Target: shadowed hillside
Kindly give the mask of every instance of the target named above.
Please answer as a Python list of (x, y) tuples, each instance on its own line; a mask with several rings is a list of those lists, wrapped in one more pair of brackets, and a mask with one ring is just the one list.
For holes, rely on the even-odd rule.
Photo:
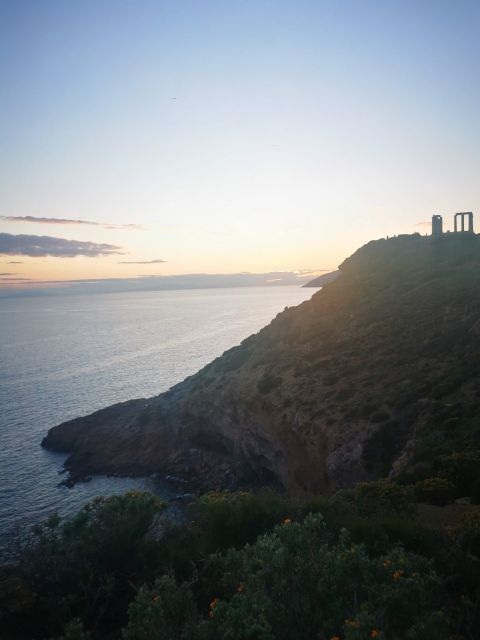
[(73, 480), (92, 473), (145, 474), (155, 472), (178, 475), (203, 488), (270, 485), (295, 492), (316, 491), (374, 478), (412, 473), (425, 477), (444, 455), (474, 450), (480, 439), (478, 416), (480, 405), (480, 238), (469, 234), (446, 234), (439, 240), (414, 235), (370, 242), (341, 264), (339, 277), (298, 307), (284, 310), (265, 328), (166, 393), (151, 399), (120, 404), (51, 429), (43, 444), (50, 449), (72, 452), (66, 463)]
[(304, 288), (313, 287), (321, 287), (330, 282), (334, 281), (339, 275), (339, 271), (332, 271), (334, 272), (329, 272), (321, 275), (317, 277), (303, 285)]

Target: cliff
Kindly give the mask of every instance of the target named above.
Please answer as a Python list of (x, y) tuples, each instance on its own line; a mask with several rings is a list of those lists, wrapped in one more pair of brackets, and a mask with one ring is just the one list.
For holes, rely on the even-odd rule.
[(200, 488), (252, 486), (267, 484), (294, 492), (317, 491), (362, 480), (408, 473), (419, 465), (430, 465), (438, 455), (478, 446), (480, 435), (476, 416), (480, 407), (480, 237), (466, 234), (448, 234), (436, 241), (416, 235), (376, 241), (365, 245), (340, 266), (340, 276), (313, 295), (311, 300), (281, 313), (268, 326), (164, 394), (149, 399), (126, 402), (52, 428), (42, 444), (50, 449), (71, 453), (65, 464), (74, 480), (90, 473), (141, 475), (154, 472), (182, 476)]

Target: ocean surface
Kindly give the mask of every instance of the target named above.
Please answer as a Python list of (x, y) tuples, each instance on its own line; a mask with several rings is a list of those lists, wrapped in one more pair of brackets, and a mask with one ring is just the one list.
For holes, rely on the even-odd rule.
[(128, 399), (153, 396), (166, 390), (267, 324), (286, 306), (294, 306), (309, 298), (315, 290), (289, 286), (79, 295), (0, 299), (0, 549), (9, 543), (19, 531), (57, 511), (63, 516), (72, 513), (95, 495), (107, 495), (133, 488), (144, 488), (168, 497), (168, 487), (157, 478), (125, 479), (98, 477), (69, 489), (60, 485), (64, 456), (46, 451), (39, 444), (49, 428), (64, 421)]

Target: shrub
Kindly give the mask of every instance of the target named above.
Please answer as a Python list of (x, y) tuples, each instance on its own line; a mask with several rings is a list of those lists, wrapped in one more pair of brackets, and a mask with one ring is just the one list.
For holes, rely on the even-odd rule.
[(389, 419), (390, 415), (386, 411), (382, 410), (381, 410), (374, 413), (373, 414), (370, 418), (371, 422), (376, 423), (384, 422), (385, 421)]
[(447, 456), (440, 456), (434, 460), (433, 467), (436, 474), (449, 480), (455, 485), (458, 495), (470, 495), (471, 489), (473, 484), (480, 476), (480, 451), (465, 451)]
[(478, 558), (480, 558), (480, 511), (478, 510), (468, 512), (463, 516), (459, 526), (457, 528), (454, 533), (454, 538), (459, 545), (465, 552), (473, 554)]
[(444, 506), (453, 500), (455, 493), (455, 485), (450, 481), (445, 478), (437, 477), (433, 477), (417, 482), (415, 485), (415, 494), (417, 501), (440, 506)]
[(122, 640), (184, 640), (189, 640), (197, 637), (196, 629), (199, 622), (199, 618), (190, 587), (186, 584), (179, 586), (172, 577), (166, 575), (156, 581), (152, 588), (142, 587), (133, 601), (128, 608), (128, 625), (122, 632)]
[(388, 514), (384, 512), (373, 516), (362, 517), (352, 510), (351, 504), (342, 497), (343, 491), (331, 497), (317, 496), (309, 499), (302, 507), (302, 512), (304, 516), (310, 513), (321, 513), (324, 518), (333, 541), (343, 527), (347, 529), (353, 541), (364, 544), (371, 551), (375, 553), (384, 553), (394, 544), (400, 544), (409, 551), (430, 557), (443, 557), (447, 539), (445, 535), (419, 524), (417, 520), (410, 517), (406, 518), (404, 512)]
[(266, 371), (257, 383), (257, 388), (260, 394), (267, 394), (277, 387), (282, 384), (282, 376), (275, 376)]
[[(276, 527), (272, 533), (259, 538), (256, 543), (240, 551), (231, 551), (220, 561), (223, 569), (223, 584), (216, 588), (229, 594), (219, 599), (213, 597), (210, 611), (209, 638), (280, 640), (341, 637), (351, 640), (370, 637), (416, 637), (441, 639), (448, 637), (448, 627), (441, 611), (443, 603), (442, 584), (429, 561), (396, 548), (379, 557), (370, 557), (364, 546), (353, 544), (345, 532), (337, 543), (329, 544), (324, 521), (320, 515), (309, 515), (302, 524), (288, 523)], [(418, 635), (417, 629), (423, 629), (423, 635)]]
[[(162, 539), (152, 539), (153, 524), (163, 505), (151, 495), (137, 492), (94, 500), (69, 521), (52, 518), (36, 530), (36, 541), (22, 560), (19, 570), (38, 596), (29, 626), (17, 636), (43, 638), (62, 635), (58, 640), (90, 640), (89, 631), (96, 640), (120, 637), (125, 640), (302, 640), (321, 639), (364, 640), (371, 637), (413, 640), (447, 640), (452, 628), (472, 640), (478, 627), (475, 615), (478, 562), (472, 555), (480, 555), (480, 511), (469, 513), (455, 533), (455, 547), (437, 530), (424, 529), (412, 517), (412, 489), (385, 480), (358, 485), (329, 497), (314, 497), (299, 508), (275, 493), (210, 492), (188, 507), (193, 520), (181, 526), (172, 524), (162, 527)], [(445, 571), (445, 580), (437, 573)]]
[(394, 516), (379, 518), (359, 518), (347, 520), (345, 523), (352, 538), (355, 542), (364, 544), (371, 551), (377, 553), (386, 553), (394, 544), (399, 544), (408, 551), (428, 557), (437, 558), (443, 560), (447, 542), (447, 536), (438, 531), (420, 525), (417, 521), (410, 518)]
[(205, 549), (208, 552), (234, 547), (238, 548), (249, 542), (254, 542), (258, 535), (265, 532), (291, 513), (289, 506), (283, 498), (274, 492), (266, 491), (257, 494), (243, 491), (239, 492), (217, 491), (205, 494), (198, 501), (198, 521)]
[(331, 386), (336, 384), (340, 379), (337, 373), (332, 372), (327, 374), (326, 374), (323, 379), (323, 384), (326, 386)]
[(82, 622), (78, 619), (74, 619), (65, 626), (64, 633), (61, 637), (57, 638), (57, 640), (91, 640), (91, 634), (84, 629)]
[(224, 353), (221, 362), (219, 359), (215, 362), (215, 366), (225, 372), (235, 371), (243, 365), (247, 361), (250, 356), (250, 350), (243, 343), (242, 345), (236, 346), (230, 349)]
[(34, 591), (38, 593), (37, 604), (33, 614), (39, 617), (38, 626), (48, 633), (58, 633), (67, 621), (80, 617), (87, 626), (109, 629), (111, 625), (118, 624), (116, 618), (125, 615), (127, 605), (132, 595), (133, 585), (151, 577), (156, 568), (155, 543), (146, 536), (156, 516), (163, 508), (163, 503), (148, 493), (130, 492), (123, 495), (95, 499), (89, 503), (72, 519), (62, 522), (58, 518), (49, 520), (45, 525), (34, 528), (35, 541), (21, 559), (21, 569)]
[(352, 489), (339, 492), (340, 495), (350, 503), (352, 513), (367, 517), (387, 515), (388, 514), (413, 514), (415, 510), (413, 502), (413, 493), (410, 487), (406, 486), (402, 486), (387, 480), (382, 479), (376, 481), (359, 483)]
[(357, 512), (352, 510), (351, 494), (346, 491), (340, 491), (330, 496), (320, 495), (311, 497), (304, 502), (301, 506), (300, 513), (303, 518), (310, 514), (321, 514), (329, 528), (333, 531), (337, 532), (353, 519), (357, 518)]

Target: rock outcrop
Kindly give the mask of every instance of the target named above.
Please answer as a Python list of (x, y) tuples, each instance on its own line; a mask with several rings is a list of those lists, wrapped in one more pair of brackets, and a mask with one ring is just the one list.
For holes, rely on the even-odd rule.
[(144, 475), (154, 473), (184, 477), (200, 488), (272, 485), (293, 492), (321, 491), (333, 486), (344, 486), (360, 480), (405, 473), (418, 464), (427, 464), (436, 455), (473, 444), (480, 439), (475, 415), (480, 402), (480, 241), (476, 235), (447, 234), (438, 242), (417, 235), (370, 242), (341, 265), (340, 276), (298, 307), (285, 309), (269, 325), (164, 394), (148, 399), (132, 400), (52, 428), (42, 444), (50, 449), (71, 453), (65, 464), (74, 481), (89, 474)]

